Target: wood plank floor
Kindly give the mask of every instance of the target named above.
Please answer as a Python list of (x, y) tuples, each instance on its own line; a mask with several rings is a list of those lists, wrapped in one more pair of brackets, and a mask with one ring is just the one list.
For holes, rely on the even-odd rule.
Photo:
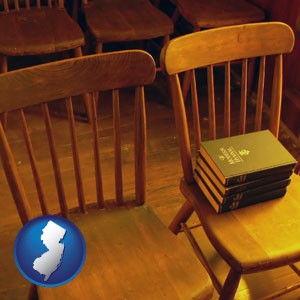
[[(172, 109), (168, 102), (164, 78), (159, 77), (155, 84), (146, 90), (147, 102), (148, 148), (147, 187), (147, 203), (152, 207), (167, 226), (183, 202), (183, 198), (178, 189), (178, 185), (181, 174), (181, 168)], [(21, 226), (15, 211), (14, 205), (10, 195), (2, 167), (0, 167), (0, 299), (26, 299), (29, 284), (19, 273), (14, 263), (13, 254), (13, 244), (17, 233)], [(289, 268), (282, 268), (278, 270), (257, 275), (245, 276), (240, 285), (236, 299), (257, 299), (269, 289), (276, 289), (296, 281), (296, 277)], [(100, 142), (104, 145), (102, 158), (105, 162), (104, 178), (108, 187), (104, 190), (107, 198), (113, 197), (113, 183), (110, 177), (112, 162), (110, 152), (112, 148), (112, 140), (111, 103), (109, 95), (101, 95), (100, 102)], [(69, 183), (73, 180), (69, 167), (71, 160), (69, 148), (69, 141), (64, 141), (64, 132), (68, 130), (62, 113), (52, 119), (54, 127), (60, 128), (61, 134), (56, 138), (63, 143), (61, 160), (63, 171), (66, 176), (66, 194), (70, 200), (73, 196)], [(47, 143), (40, 136), (43, 126), (40, 113), (34, 110), (28, 113), (28, 122), (32, 132), (38, 135), (38, 140), (34, 141), (39, 147), (38, 157), (39, 167), (44, 173), (43, 180), (48, 180), (50, 166), (45, 162), (44, 157), (47, 150)], [(122, 137), (125, 141), (123, 159), (132, 164), (132, 146), (128, 140), (132, 135), (132, 102), (128, 100), (131, 90), (123, 94), (125, 101), (121, 101), (121, 110), (124, 115), (122, 119)], [(9, 115), (8, 131), (12, 141), (12, 146), (18, 157), (18, 163), (22, 169), (21, 174), (26, 182), (31, 181), (26, 175), (29, 167), (27, 159), (24, 155), (24, 150), (20, 145), (21, 133), (16, 130), (18, 120), (14, 113)], [(223, 279), (228, 268), (211, 247), (200, 229), (196, 229), (199, 241), (204, 244), (211, 263)], [(296, 143), (291, 139), (285, 130), (281, 130), (280, 139), (295, 157), (300, 157), (300, 150)], [(80, 139), (80, 143), (84, 144), (90, 140), (89, 124), (77, 122), (77, 128)], [(36, 214), (38, 210), (35, 193), (29, 189), (29, 197)], [(300, 290), (285, 296), (280, 299), (300, 299)], [(50, 183), (46, 193), (54, 197), (55, 186)], [(90, 190), (92, 180), (87, 173), (86, 190)], [(130, 194), (130, 186), (131, 176), (123, 176), (129, 186), (128, 190)], [(95, 199), (95, 195), (91, 191), (88, 195), (88, 201)], [(83, 156), (87, 159), (85, 163), (89, 163), (90, 154), (86, 152)], [(179, 239), (186, 243), (185, 237), (180, 234)], [(197, 221), (195, 215), (190, 222), (193, 223)], [(51, 209), (55, 210), (55, 204)]]

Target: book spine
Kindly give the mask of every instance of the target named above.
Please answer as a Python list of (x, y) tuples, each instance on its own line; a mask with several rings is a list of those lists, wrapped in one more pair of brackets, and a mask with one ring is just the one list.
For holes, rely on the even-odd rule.
[(234, 194), (241, 193), (247, 190), (258, 188), (261, 186), (270, 185), (275, 183), (275, 184), (279, 181), (287, 180), (292, 175), (292, 171), (288, 170), (288, 172), (284, 172), (277, 174), (273, 174), (259, 179), (255, 179), (251, 181), (239, 184), (232, 185), (226, 188), (221, 183), (214, 174), (213, 172), (200, 156), (199, 162), (197, 159), (195, 170), (197, 172), (198, 176), (202, 177), (205, 182), (211, 181), (214, 186), (218, 191), (221, 197), (228, 197)]
[(250, 173), (248, 174), (244, 174), (227, 178), (226, 177), (225, 183), (225, 187), (229, 187), (236, 184), (240, 184), (243, 183), (262, 178), (263, 177), (270, 175), (275, 175), (291, 171), (291, 170), (293, 166), (289, 165), (287, 166), (281, 167), (264, 170)]
[(273, 183), (277, 181), (280, 181), (285, 180), (291, 176), (292, 175), (292, 171), (288, 171), (290, 172), (285, 172), (273, 175), (274, 176), (270, 175), (265, 177), (261, 179), (255, 179), (252, 181), (241, 184), (234, 185), (225, 190), (225, 196), (230, 195), (237, 193), (240, 193), (248, 189), (251, 189), (259, 187), (263, 185), (265, 185)]
[(261, 186), (257, 188), (246, 190), (248, 191), (241, 192), (227, 196), (226, 195), (223, 199), (223, 204), (227, 202), (227, 203), (244, 201), (248, 201), (249, 199), (254, 197), (259, 194), (263, 193), (267, 193), (276, 190), (284, 188), (288, 186), (291, 180), (290, 179), (286, 179), (286, 180), (279, 181), (268, 185)]
[(210, 167), (213, 171), (214, 173), (223, 185), (226, 185), (226, 182), (227, 180), (222, 173), (218, 167), (208, 153), (206, 153), (205, 149), (202, 148), (204, 147), (200, 147), (199, 154), (199, 155), (197, 159), (198, 162), (201, 166), (201, 156)]
[(210, 204), (217, 213), (220, 213), (220, 202), (216, 199), (215, 198), (210, 192), (208, 188), (199, 176), (195, 174), (194, 176), (195, 180), (200, 188), (200, 189)]
[(240, 208), (248, 206), (269, 200), (276, 199), (284, 196), (286, 192), (286, 188), (281, 188), (268, 193), (261, 194), (256, 197), (249, 198), (248, 200), (240, 201), (235, 201), (229, 202), (222, 204), (220, 204), (219, 209), (219, 213), (221, 213), (231, 211)]
[(226, 191), (225, 187), (219, 180), (211, 169), (200, 156), (199, 160), (196, 161), (196, 170), (201, 177), (203, 173), (205, 177), (206, 176), (209, 177), (216, 187), (220, 193), (220, 194), (224, 194)]

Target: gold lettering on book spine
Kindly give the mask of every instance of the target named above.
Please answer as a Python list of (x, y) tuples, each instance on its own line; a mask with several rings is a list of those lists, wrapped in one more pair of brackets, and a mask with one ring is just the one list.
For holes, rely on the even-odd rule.
[(245, 175), (240, 175), (242, 176), (238, 176), (240, 177), (236, 179), (238, 180), (235, 180), (239, 183), (242, 183), (246, 181), (246, 177), (248, 176)]
[(231, 211), (232, 210), (237, 209), (239, 205), (239, 201), (235, 201), (237, 202), (233, 202), (230, 206)]
[(240, 201), (242, 199), (243, 195), (244, 194), (240, 193), (238, 194), (233, 197), (233, 201)]

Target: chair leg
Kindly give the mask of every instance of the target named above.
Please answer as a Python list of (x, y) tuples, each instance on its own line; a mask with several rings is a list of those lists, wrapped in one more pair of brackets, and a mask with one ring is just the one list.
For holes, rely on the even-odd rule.
[(73, 0), (72, 3), (73, 3), (72, 10), (72, 17), (77, 23), (78, 19), (78, 16), (79, 4), (78, 0)]
[[(6, 73), (8, 70), (8, 61), (7, 56), (2, 56), (1, 69), (1, 73)], [(6, 131), (7, 127), (7, 112), (0, 114), (0, 121), (2, 124), (4, 130)]]
[(31, 284), (30, 287), (28, 295), (27, 300), (38, 300), (37, 286), (33, 284)]
[[(91, 122), (92, 116), (91, 99), (91, 95), (89, 93), (85, 93), (84, 95), (83, 93), (83, 98), (85, 106), (85, 108), (87, 116), (88, 122)], [(80, 57), (83, 56), (81, 47), (79, 47), (75, 49), (75, 55), (76, 57)]]
[(178, 234), (181, 229), (181, 223), (185, 223), (190, 217), (194, 211), (194, 210), (193, 206), (188, 202), (190, 201), (185, 201), (185, 202), (177, 213), (176, 215), (170, 224), (168, 228), (175, 234)]
[(255, 71), (255, 62), (256, 62), (255, 58), (251, 58), (250, 60), (249, 58), (248, 70), (247, 87), (248, 91), (248, 95), (250, 95), (252, 91), (254, 79)]
[[(165, 35), (163, 38), (163, 42), (162, 49), (168, 42), (169, 44), (170, 39), (170, 35)], [(161, 66), (158, 67), (160, 68), (156, 68), (160, 70), (158, 71), (161, 71)]]
[[(165, 76), (166, 78), (167, 85), (165, 90), (163, 90), (167, 93), (163, 96), (167, 99), (163, 102), (166, 104), (170, 106), (172, 106), (172, 102), (171, 91), (170, 79), (169, 76)], [(164, 47), (170, 40), (170, 35), (165, 35), (163, 38), (163, 43), (162, 47)], [(160, 66), (156, 68), (157, 73), (158, 72), (162, 71), (161, 66), (160, 64)]]
[(239, 284), (241, 278), (241, 274), (236, 272), (236, 271), (231, 268), (228, 275), (226, 279), (222, 290), (220, 296), (219, 300), (229, 300), (234, 299), (235, 294)]
[(171, 18), (173, 22), (173, 24), (176, 24), (180, 16), (180, 13), (177, 7), (176, 7), (174, 12), (171, 17)]
[(7, 114), (6, 112), (1, 114), (0, 115), (0, 121), (2, 124), (2, 126), (5, 132), (7, 129)]
[(163, 39), (163, 46), (169, 42), (170, 40), (170, 36), (169, 35), (165, 35)]
[(182, 86), (182, 93), (184, 101), (186, 102), (188, 94), (190, 89), (191, 83), (192, 72), (189, 70), (184, 73), (184, 76)]
[[(103, 52), (103, 43), (99, 42), (97, 42), (96, 49), (96, 53), (99, 54)], [(95, 100), (96, 112), (98, 109), (99, 99), (100, 95), (99, 95), (100, 93), (98, 92), (96, 93), (95, 94)]]
[(103, 52), (103, 43), (101, 43), (97, 42), (96, 49), (96, 53), (98, 54)]

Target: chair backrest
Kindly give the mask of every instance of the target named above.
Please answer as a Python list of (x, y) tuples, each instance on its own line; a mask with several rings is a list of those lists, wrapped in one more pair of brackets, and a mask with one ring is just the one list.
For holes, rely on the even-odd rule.
[(35, 7), (39, 8), (42, 6), (55, 7), (64, 8), (64, 1), (62, 0), (54, 0), (56, 1), (50, 0), (23, 0), (2, 0), (1, 5), (4, 8), (0, 9), (6, 12), (14, 11), (18, 11), (22, 8), (31, 9), (29, 8)]
[[(52, 205), (54, 194), (52, 190), (56, 187), (59, 204), (56, 205), (63, 216), (67, 216), (71, 199), (66, 200), (66, 189), (72, 184), (78, 199), (78, 206), (82, 212), (86, 211), (85, 189), (95, 191), (95, 196), (89, 196), (97, 200), (98, 207), (103, 207), (104, 203), (100, 159), (100, 151), (103, 162), (108, 169), (106, 175), (114, 174), (116, 198), (117, 204), (123, 204), (122, 163), (121, 152), (132, 149), (134, 160), (132, 171), (126, 175), (135, 183), (130, 191), (135, 190), (136, 204), (144, 204), (145, 196), (146, 130), (144, 92), (143, 86), (152, 83), (155, 77), (155, 64), (153, 58), (144, 51), (132, 50), (76, 58), (45, 64), (6, 73), (0, 75), (0, 112), (16, 111), (20, 118), (20, 127), (23, 133), (22, 144), (17, 141), (18, 146), (18, 157), (14, 157), (12, 148), (17, 134), (4, 131), (0, 122), (0, 153), (4, 170), (16, 205), (23, 224), (32, 217), (32, 213), (22, 180), (27, 183), (32, 170), (33, 183), (28, 192), (33, 197), (32, 189), (36, 188), (41, 209), (43, 214), (53, 213)], [(112, 90), (112, 128), (113, 142), (108, 149), (114, 149), (108, 155), (107, 151), (103, 153), (99, 144), (99, 132), (96, 109), (96, 91), (105, 91)], [(134, 100), (134, 112), (133, 131), (134, 147), (129, 146), (129, 142), (121, 148), (121, 127), (119, 97), (119, 88), (135, 87)], [(93, 94), (92, 105), (93, 118), (90, 124), (75, 124), (71, 96), (82, 95), (85, 91)], [(58, 123), (54, 124), (54, 119), (50, 117), (48, 103), (56, 99), (65, 99), (68, 120), (60, 118)], [(38, 120), (44, 120), (45, 127), (36, 121), (30, 129), (25, 118), (25, 108), (32, 107), (26, 114), (35, 115)], [(49, 168), (53, 167), (53, 188), (49, 190)], [(83, 130), (84, 134), (76, 138), (76, 130), (80, 125), (84, 126)], [(20, 174), (20, 166), (16, 163), (22, 161), (24, 169)], [(96, 190), (91, 182), (93, 172), (94, 173)], [(101, 106), (108, 107), (101, 96)], [(29, 156), (23, 156), (22, 149), (27, 150)], [(126, 96), (126, 101), (130, 101), (129, 97), (133, 92), (130, 88), (131, 93)], [(41, 108), (36, 115), (36, 105)], [(48, 153), (51, 159), (43, 157)], [(126, 152), (126, 160), (131, 161)], [(40, 174), (39, 169), (48, 175)], [(71, 173), (74, 180), (70, 183)], [(46, 136), (44, 141), (41, 132)], [(8, 137), (12, 137), (11, 144)], [(46, 199), (46, 195), (52, 199)]]
[[(190, 138), (188, 130), (188, 122), (179, 77), (180, 72), (191, 71), (191, 89), (195, 146), (198, 150), (205, 132), (204, 128), (200, 128), (199, 111), (202, 116), (205, 105), (202, 100), (198, 104), (198, 98), (195, 73), (196, 68), (207, 67), (208, 103), (207, 102), (208, 122), (202, 122), (200, 127), (208, 123), (208, 137), (214, 140), (221, 131), (217, 131), (217, 103), (215, 95), (213, 66), (221, 63), (225, 70), (224, 104), (223, 108), (224, 116), (223, 120), (224, 136), (229, 136), (236, 133), (241, 134), (246, 133), (247, 110), (247, 76), (249, 59), (260, 57), (255, 119), (253, 121), (254, 127), (247, 131), (261, 130), (264, 101), (264, 92), (266, 56), (272, 56), (274, 65), (273, 72), (272, 93), (270, 103), (269, 129), (278, 137), (280, 118), (282, 94), (282, 54), (292, 51), (294, 43), (294, 34), (290, 27), (284, 23), (275, 22), (248, 24), (218, 28), (190, 34), (172, 40), (164, 48), (161, 55), (161, 67), (169, 76), (176, 124), (181, 154), (181, 158), (185, 180), (189, 183), (193, 182), (193, 173), (191, 155)], [(231, 82), (230, 78), (232, 61), (242, 60), (241, 93), (240, 104), (232, 103), (231, 90)], [(239, 121), (232, 120), (231, 111), (239, 105)], [(238, 122), (238, 128), (235, 132), (231, 125)]]

